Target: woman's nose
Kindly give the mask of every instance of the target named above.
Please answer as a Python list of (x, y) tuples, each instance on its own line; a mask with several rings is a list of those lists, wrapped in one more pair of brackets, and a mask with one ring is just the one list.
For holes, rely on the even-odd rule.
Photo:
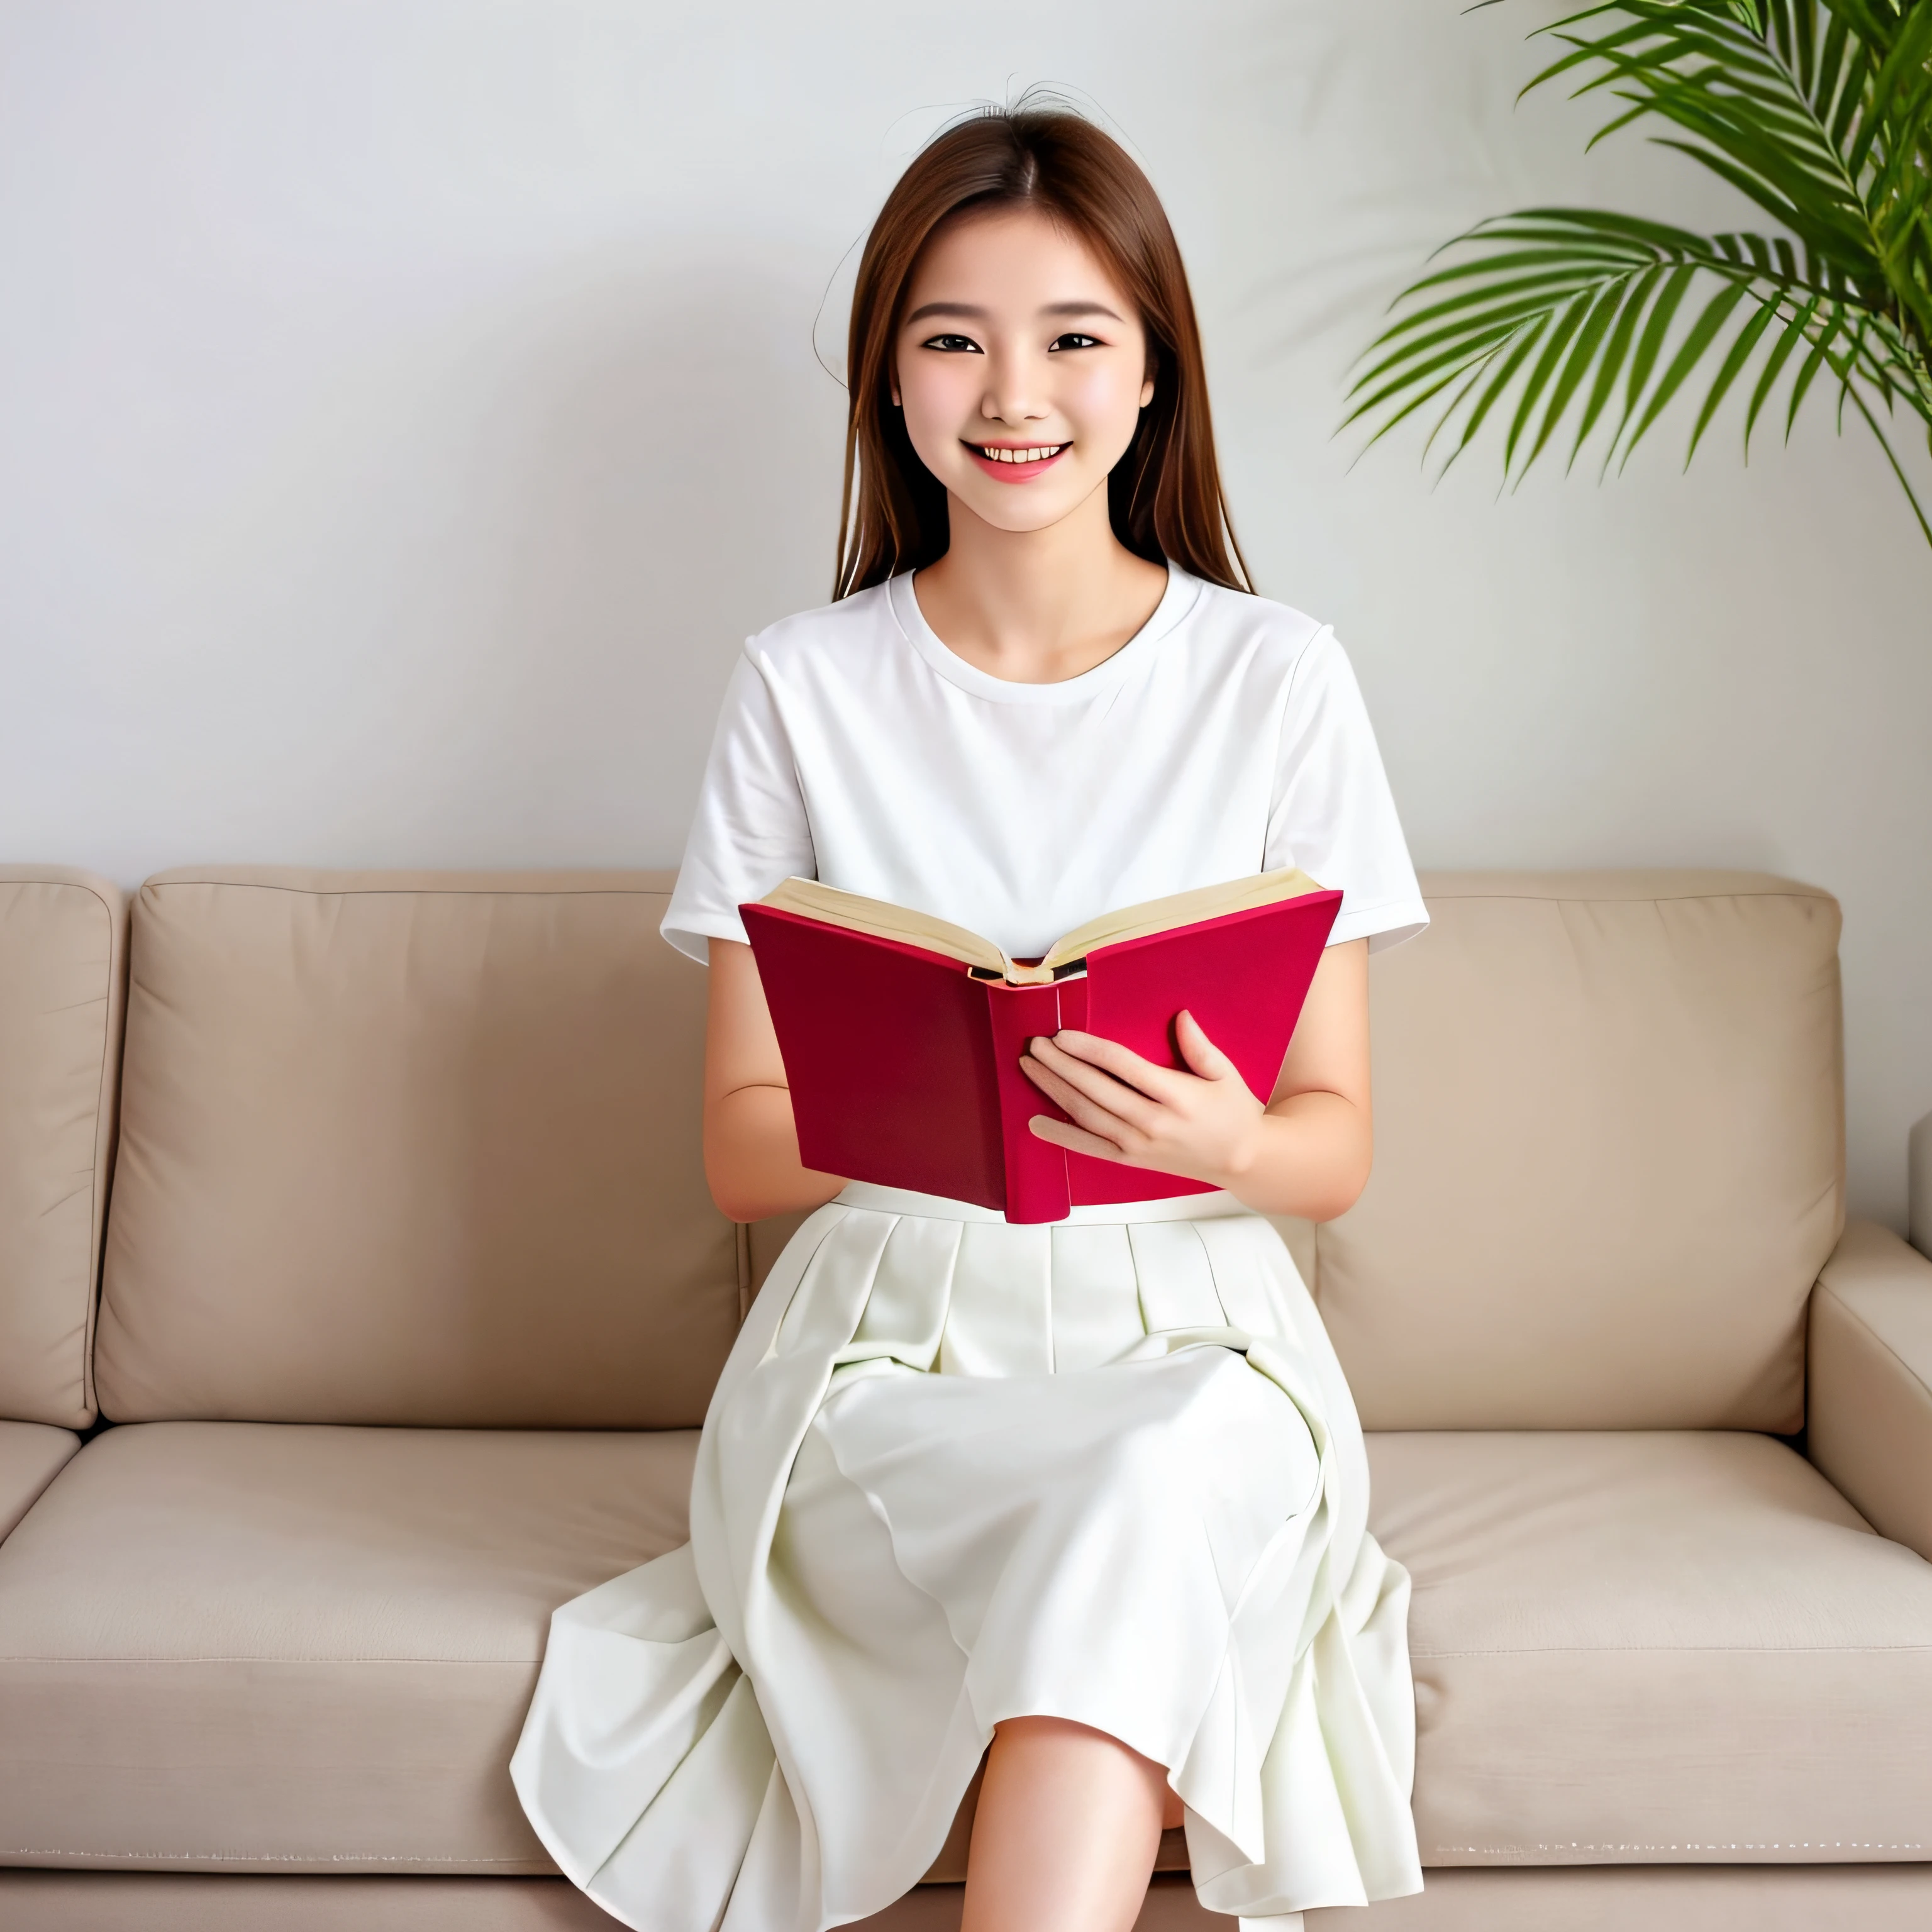
[(997, 356), (988, 358), (988, 383), (981, 406), (982, 418), (1018, 428), (1048, 413), (1038, 374), (1024, 357)]

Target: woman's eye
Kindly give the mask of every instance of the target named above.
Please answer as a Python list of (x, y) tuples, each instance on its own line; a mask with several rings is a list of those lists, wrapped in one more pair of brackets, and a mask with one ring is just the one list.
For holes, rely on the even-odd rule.
[(977, 344), (965, 336), (955, 334), (942, 334), (927, 340), (922, 346), (925, 347), (951, 352), (982, 352)]
[(1071, 348), (1084, 348), (1101, 346), (1097, 338), (1078, 332), (1068, 332), (1055, 339), (1049, 346), (1049, 351)]

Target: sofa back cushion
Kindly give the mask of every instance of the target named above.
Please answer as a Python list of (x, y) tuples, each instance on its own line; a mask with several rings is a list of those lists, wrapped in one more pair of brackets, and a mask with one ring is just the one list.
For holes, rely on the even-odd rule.
[(1376, 1158), (1371, 1182), (1352, 1211), (1315, 1231), (1313, 1286), (1367, 1427), (1379, 1430), (1712, 1427), (1790, 1432), (1802, 1424), (1806, 1298), (1844, 1223), (1844, 1148), (1838, 904), (1822, 891), (1761, 874), (1659, 872), (1440, 874), (1424, 879), (1433, 924), (1420, 939), (1376, 957), (1371, 969)]
[(452, 1426), (664, 1427), (698, 1424), (740, 1316), (740, 1239), (707, 1196), (699, 1138), (704, 973), (658, 934), (670, 879), (664, 873), (399, 874), (225, 868), (166, 872), (142, 887), (134, 912), (123, 1130), (108, 1238), (96, 1366), (104, 1412), (115, 1420), (198, 1418)]
[(70, 868), (0, 866), (0, 1418), (80, 1428), (94, 1419), (90, 1351), (100, 1238), (110, 1176), (120, 1058), (127, 914), (124, 895), (107, 881)]

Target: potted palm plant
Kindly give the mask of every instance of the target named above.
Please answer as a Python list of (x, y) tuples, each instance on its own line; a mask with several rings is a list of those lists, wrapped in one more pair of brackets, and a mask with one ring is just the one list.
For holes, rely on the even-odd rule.
[[(1817, 380), (1864, 418), (1931, 544), (1932, 526), (1878, 419), (1904, 406), (1924, 422), (1932, 449), (1932, 0), (1612, 0), (1538, 28), (1569, 49), (1521, 91), (1571, 74), (1582, 79), (1572, 98), (1604, 89), (1624, 104), (1589, 145), (1641, 118), (1670, 124), (1675, 132), (1652, 136), (1728, 181), (1767, 212), (1779, 232), (1696, 234), (1644, 218), (1589, 209), (1544, 207), (1486, 219), (1444, 244), (1463, 257), (1406, 287), (1390, 306), (1406, 311), (1365, 350), (1344, 424), (1378, 418), (1370, 442), (1451, 389), (1424, 449), (1445, 438), (1444, 471), (1492, 416), (1504, 423), (1503, 470), (1519, 481), (1577, 406), (1567, 470), (1599, 423), (1612, 423), (1599, 480), (1614, 458), (1619, 469), (1666, 406), (1700, 368), (1712, 370), (1685, 454), (1687, 464), (1726, 394), (1748, 375), (1744, 446), (1787, 369), (1785, 436)], [(1680, 310), (1688, 325), (1665, 353)]]

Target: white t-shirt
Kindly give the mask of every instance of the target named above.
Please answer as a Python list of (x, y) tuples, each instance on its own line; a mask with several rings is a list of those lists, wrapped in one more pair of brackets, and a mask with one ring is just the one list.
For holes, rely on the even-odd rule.
[(1170, 565), (1167, 590), (1142, 630), (1099, 666), (1057, 683), (1018, 683), (982, 672), (946, 647), (923, 619), (907, 574), (822, 608), (788, 617), (749, 639), (727, 689), (680, 877), (662, 928), (673, 945), (703, 961), (708, 937), (746, 940), (738, 908), (794, 874), (934, 914), (991, 939), (1012, 957), (1039, 956), (1066, 930), (1118, 907), (1292, 864), (1345, 895), (1330, 944), (1367, 937), (1378, 947), (1418, 932), (1428, 922), (1360, 689), (1331, 628), (1280, 603), (1213, 586)]

